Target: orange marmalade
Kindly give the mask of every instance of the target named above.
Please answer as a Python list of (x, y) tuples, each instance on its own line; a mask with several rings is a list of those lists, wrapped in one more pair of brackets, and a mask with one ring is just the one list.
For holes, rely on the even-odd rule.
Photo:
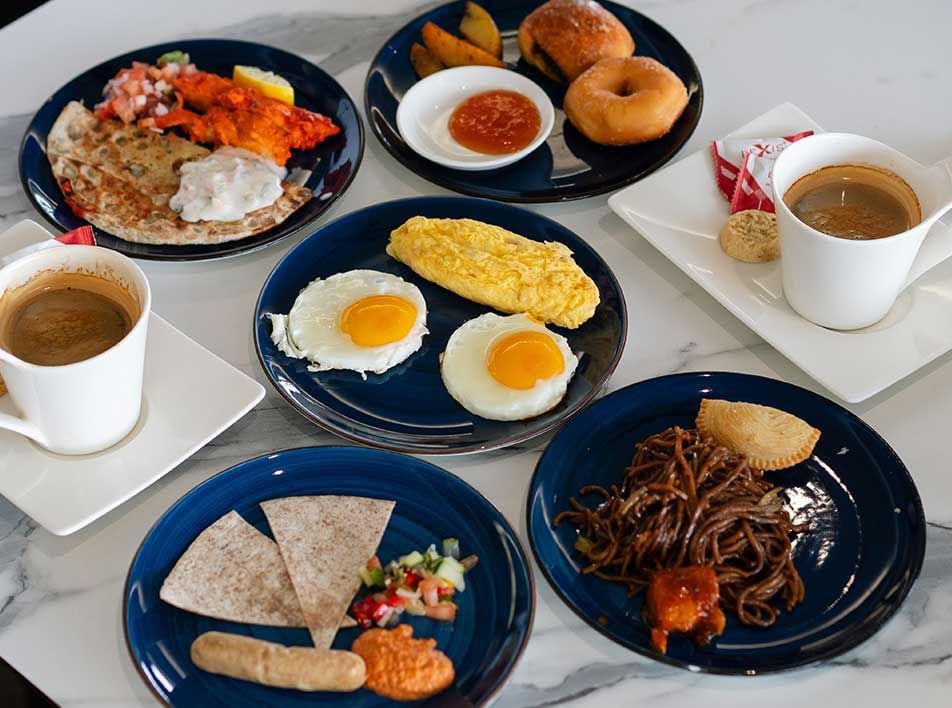
[(454, 681), (455, 673), (452, 661), (442, 652), (436, 649), (436, 641), (432, 639), (412, 639), (413, 629), (409, 625), (401, 624), (391, 630), (383, 629), (371, 629), (364, 632), (353, 642), (352, 651), (362, 657), (366, 665), (367, 674), (366, 687), (379, 695), (399, 701), (418, 700), (442, 692)]
[(541, 116), (534, 102), (521, 93), (507, 90), (492, 90), (476, 94), (466, 99), (455, 108), (449, 120), (449, 129), (453, 138), (463, 146), (480, 153), (492, 155), (509, 154), (523, 149), (534, 140), (541, 126)]

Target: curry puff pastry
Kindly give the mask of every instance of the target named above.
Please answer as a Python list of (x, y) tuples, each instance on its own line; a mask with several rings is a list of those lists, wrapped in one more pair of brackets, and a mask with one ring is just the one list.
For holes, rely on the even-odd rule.
[(701, 403), (696, 422), (697, 429), (705, 437), (711, 438), (719, 444), (746, 456), (751, 466), (765, 470), (777, 470), (787, 468), (804, 461), (810, 457), (820, 436), (820, 431), (793, 415), (774, 408), (756, 404), (721, 400), (703, 399)]

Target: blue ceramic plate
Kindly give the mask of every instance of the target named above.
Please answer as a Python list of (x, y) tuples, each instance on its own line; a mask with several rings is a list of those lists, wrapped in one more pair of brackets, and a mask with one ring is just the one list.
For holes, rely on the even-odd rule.
[[(305, 706), (381, 706), (394, 704), (366, 690), (342, 694), (301, 692), (266, 687), (197, 670), (188, 655), (191, 642), (202, 632), (213, 630), (244, 634), (289, 645), (310, 645), (307, 630), (240, 624), (210, 619), (172, 607), (159, 600), (159, 587), (179, 557), (200, 532), (228, 511), (237, 510), (250, 524), (271, 535), (259, 502), (286, 496), (336, 494), (384, 498), (397, 502), (378, 552), (386, 560), (448, 537), (459, 537), (463, 554), (477, 553), (481, 561), (467, 576), (467, 590), (459, 596), (459, 611), (454, 624), (408, 616), (416, 637), (435, 637), (439, 648), (451, 658), (456, 668), (456, 681), (444, 696), (476, 705), (485, 704), (499, 690), (520, 657), (531, 629), (534, 609), (534, 589), (525, 554), (512, 528), (492, 504), (462, 480), (431, 464), (404, 455), (351, 447), (311, 447), (284, 451), (249, 460), (215, 476), (187, 493), (161, 517), (146, 537), (131, 564), (125, 588), (123, 613), (126, 639), (133, 662), (156, 696), (175, 706)], [(333, 647), (348, 649), (360, 632), (356, 629), (340, 630)]]
[[(837, 656), (866, 640), (896, 612), (919, 574), (925, 550), (925, 521), (919, 495), (907, 470), (890, 446), (857, 416), (817, 394), (780, 381), (735, 373), (693, 373), (662, 377), (631, 385), (603, 398), (578, 416), (556, 436), (538, 463), (528, 494), (528, 531), (535, 557), (554, 589), (579, 616), (610, 639), (645, 656), (695, 671), (751, 675), (784, 670)], [(551, 521), (584, 484), (614, 484), (631, 460), (635, 443), (674, 425), (692, 428), (701, 398), (736, 400), (774, 406), (798, 416), (822, 431), (812, 459), (769, 476), (785, 489), (787, 509), (811, 526), (794, 544), (794, 562), (805, 583), (806, 599), (790, 613), (782, 612), (772, 628), (743, 627), (730, 613), (725, 633), (701, 650), (684, 637), (672, 637), (666, 657), (650, 649), (649, 634), (641, 618), (642, 599), (627, 600), (624, 587), (579, 572), (580, 559), (573, 549), (577, 531), (567, 522), (553, 530)]]
[(691, 136), (700, 118), (703, 100), (701, 76), (695, 62), (680, 43), (662, 27), (638, 12), (606, 0), (600, 2), (625, 25), (635, 40), (635, 55), (653, 57), (669, 67), (686, 85), (690, 99), (686, 109), (668, 134), (657, 140), (633, 146), (613, 147), (595, 144), (581, 135), (565, 118), (561, 108), (566, 85), (556, 83), (520, 59), (516, 38), (519, 23), (544, 0), (487, 0), (480, 3), (491, 13), (504, 39), (503, 57), (508, 67), (532, 79), (546, 91), (556, 109), (556, 124), (546, 142), (531, 154), (508, 167), (480, 172), (460, 171), (438, 165), (418, 155), (402, 139), (396, 125), (396, 109), (405, 92), (418, 80), (409, 61), (410, 46), (420, 41), (420, 28), (429, 20), (457, 35), (465, 4), (462, 0), (428, 11), (402, 28), (381, 48), (371, 64), (365, 86), (365, 110), (373, 132), (388, 151), (407, 168), (434, 183), (465, 194), (512, 202), (551, 202), (583, 198), (612, 191), (643, 178), (671, 160)]
[(341, 86), (328, 74), (308, 61), (280, 49), (236, 40), (201, 39), (177, 41), (145, 48), (114, 58), (86, 71), (55, 92), (42, 106), (29, 125), (20, 147), (19, 168), (22, 185), (33, 205), (55, 228), (66, 231), (85, 225), (86, 221), (76, 216), (65, 202), (60, 188), (53, 175), (45, 150), (48, 132), (67, 103), (74, 100), (83, 101), (90, 109), (100, 101), (102, 88), (119, 70), (135, 61), (152, 63), (163, 53), (177, 49), (187, 52), (199, 69), (230, 77), (235, 64), (252, 65), (284, 76), (295, 87), (295, 104), (332, 118), (342, 129), (340, 133), (308, 151), (295, 151), (287, 165), (289, 172), (297, 168), (312, 172), (304, 183), (315, 196), (280, 225), (254, 236), (221, 244), (184, 246), (139, 244), (122, 240), (96, 228), (97, 243), (135, 258), (176, 261), (215, 259), (255, 250), (289, 236), (319, 217), (346, 190), (356, 173), (363, 155), (363, 128), (355, 105)]
[[(477, 452), (515, 444), (550, 430), (581, 409), (604, 386), (620, 359), (626, 339), (626, 310), (619, 284), (605, 262), (584, 241), (560, 224), (527, 210), (503, 204), (462, 197), (419, 197), (377, 204), (346, 215), (326, 225), (296, 246), (279, 262), (263, 286), (255, 312), (254, 335), (260, 362), (273, 385), (297, 410), (318, 425), (353, 441), (398, 451), (437, 454)], [(574, 331), (551, 327), (566, 337), (572, 349), (581, 359), (562, 402), (549, 412), (524, 421), (502, 422), (486, 420), (468, 413), (447, 392), (440, 377), (439, 358), (451, 333), (467, 320), (492, 310), (456, 295), (420, 277), (384, 252), (392, 230), (414, 215), (445, 218), (474, 218), (503, 227), (534, 240), (562, 242), (570, 247), (578, 264), (598, 284), (601, 301), (592, 319)], [(270, 340), (271, 324), (265, 314), (288, 313), (300, 290), (314, 279), (353, 269), (371, 269), (393, 273), (418, 286), (427, 302), (429, 332), (420, 349), (402, 364), (380, 375), (369, 374), (366, 380), (352, 371), (308, 372), (308, 361), (291, 358), (280, 352)]]

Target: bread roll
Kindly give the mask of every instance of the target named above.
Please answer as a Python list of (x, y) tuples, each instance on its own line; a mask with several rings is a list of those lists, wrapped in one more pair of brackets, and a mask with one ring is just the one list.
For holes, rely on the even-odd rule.
[(366, 679), (366, 669), (363, 659), (354, 652), (295, 646), (289, 647), (246, 636), (212, 631), (200, 635), (191, 645), (191, 658), (194, 664), (205, 671), (270, 686), (310, 691), (353, 691), (361, 687)]
[(536, 9), (523, 20), (518, 29), (518, 44), (523, 58), (552, 79), (565, 83), (572, 81), (599, 60), (609, 57), (626, 57), (634, 53), (635, 43), (625, 26), (611, 13), (594, 0), (550, 0)]

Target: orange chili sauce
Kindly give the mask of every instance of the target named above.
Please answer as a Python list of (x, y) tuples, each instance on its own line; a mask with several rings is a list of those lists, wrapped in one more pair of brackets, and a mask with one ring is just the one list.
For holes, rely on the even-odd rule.
[(454, 681), (455, 673), (452, 661), (436, 647), (436, 641), (432, 639), (412, 639), (413, 629), (409, 625), (401, 624), (391, 630), (374, 628), (364, 632), (353, 642), (352, 651), (363, 658), (367, 672), (366, 687), (379, 695), (401, 701), (422, 699), (442, 692)]
[(509, 154), (521, 150), (534, 140), (541, 125), (541, 116), (535, 103), (521, 93), (507, 90), (492, 90), (473, 95), (463, 101), (454, 109), (449, 121), (449, 129), (453, 138), (463, 146), (480, 153), (494, 155)]

